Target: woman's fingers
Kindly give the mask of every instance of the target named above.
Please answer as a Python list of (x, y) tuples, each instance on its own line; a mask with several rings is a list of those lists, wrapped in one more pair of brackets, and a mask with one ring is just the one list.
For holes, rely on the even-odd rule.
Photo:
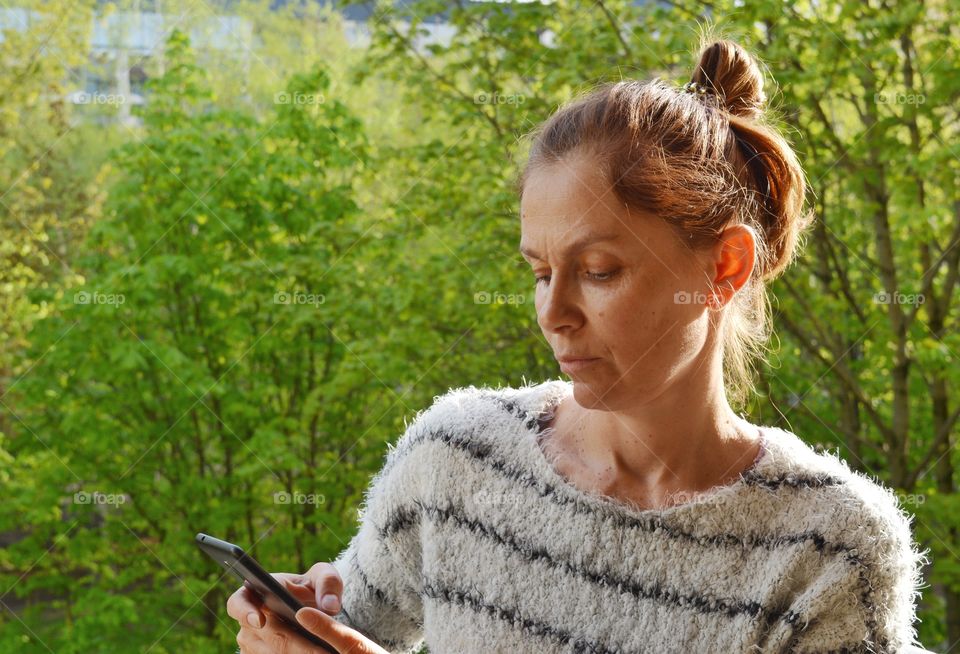
[[(241, 625), (237, 638), (244, 654), (265, 654), (310, 652), (318, 654), (322, 651), (292, 630), (290, 626), (271, 613), (254, 590), (245, 583), (227, 600), (227, 613)], [(340, 599), (343, 592), (343, 582), (335, 567), (331, 563), (321, 562), (316, 564), (305, 574), (287, 573), (276, 573), (272, 574), (291, 594), (305, 606), (313, 610), (319, 609), (335, 616), (341, 609)], [(332, 624), (323, 628), (332, 629), (335, 637), (348, 639), (347, 651), (354, 654), (379, 653), (384, 651), (359, 633), (341, 625), (324, 614)]]
[(307, 606), (318, 607), (334, 616), (340, 611), (343, 591), (343, 581), (335, 567), (331, 563), (323, 562), (317, 562), (303, 575), (308, 581), (308, 585), (312, 585), (315, 590), (315, 600)]
[(279, 580), (291, 594), (304, 605), (316, 608), (316, 593), (314, 587), (308, 580), (304, 579), (297, 581), (287, 578)]
[[(247, 581), (242, 586), (228, 598), (227, 607), (228, 614), (239, 622), (242, 626), (246, 625), (258, 628), (262, 627), (265, 621), (263, 613), (263, 603), (258, 593), (249, 586)], [(314, 593), (309, 579), (302, 574), (281, 572), (271, 574), (303, 603), (309, 606), (315, 606)]]
[(258, 628), (264, 624), (264, 618), (261, 609), (262, 602), (257, 594), (253, 592), (245, 586), (242, 586), (228, 598), (227, 605), (227, 614), (239, 622), (242, 627), (246, 625)]
[(261, 629), (241, 628), (236, 641), (240, 646), (242, 654), (328, 654), (328, 652), (311, 643), (293, 630), (290, 625), (268, 609), (264, 609), (265, 623)]
[[(264, 622), (262, 627), (258, 629), (242, 625), (237, 637), (242, 654), (329, 654), (324, 650), (311, 643), (293, 630), (291, 626), (274, 614), (268, 608), (263, 607)], [(301, 626), (328, 642), (334, 650), (340, 654), (388, 654), (385, 650), (362, 634), (340, 623), (322, 611), (310, 607), (306, 607), (297, 612), (297, 619)]]
[(340, 623), (336, 619), (317, 609), (305, 607), (299, 610), (296, 615), (298, 622), (306, 629), (332, 645), (336, 651), (342, 654), (388, 654), (384, 649), (360, 633)]

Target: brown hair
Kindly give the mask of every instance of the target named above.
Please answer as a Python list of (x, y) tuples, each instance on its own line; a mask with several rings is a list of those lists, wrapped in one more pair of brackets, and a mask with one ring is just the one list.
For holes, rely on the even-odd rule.
[(766, 284), (780, 275), (793, 259), (801, 235), (814, 219), (803, 207), (806, 185), (804, 173), (788, 141), (767, 121), (763, 74), (757, 61), (741, 46), (730, 40), (715, 40), (704, 45), (691, 80), (707, 92), (690, 92), (660, 79), (606, 83), (568, 104), (533, 131), (528, 160), (516, 181), (520, 197), (532, 169), (574, 154), (590, 154), (611, 183), (616, 196), (630, 208), (665, 220), (692, 249), (713, 246), (726, 226), (748, 224), (758, 233), (755, 269), (749, 282), (739, 290), (724, 317), (722, 339), (725, 380), (729, 402), (742, 405), (751, 393), (754, 362), (762, 355), (772, 330)]

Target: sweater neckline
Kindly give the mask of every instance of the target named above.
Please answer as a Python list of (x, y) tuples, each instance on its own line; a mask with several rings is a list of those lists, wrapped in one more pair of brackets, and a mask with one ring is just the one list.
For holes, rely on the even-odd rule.
[(564, 380), (544, 383), (544, 392), (536, 397), (531, 413), (535, 420), (525, 420), (523, 424), (524, 436), (523, 440), (541, 477), (545, 479), (555, 488), (563, 489), (564, 493), (591, 507), (610, 513), (623, 514), (637, 518), (664, 517), (701, 510), (737, 495), (747, 486), (746, 477), (756, 472), (761, 463), (765, 461), (771, 445), (770, 434), (764, 427), (758, 426), (760, 441), (760, 451), (750, 467), (740, 473), (732, 483), (717, 485), (696, 495), (694, 499), (662, 508), (643, 509), (630, 501), (579, 488), (557, 472), (538, 440), (551, 432), (554, 427), (544, 428), (544, 424), (550, 422), (557, 407), (564, 398), (572, 395), (573, 384)]

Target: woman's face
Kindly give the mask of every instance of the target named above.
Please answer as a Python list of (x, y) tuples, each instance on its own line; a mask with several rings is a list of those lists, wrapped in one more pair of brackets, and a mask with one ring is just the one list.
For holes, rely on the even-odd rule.
[(558, 361), (564, 357), (591, 357), (597, 359), (579, 369), (561, 364), (561, 369), (575, 381), (577, 400), (582, 406), (609, 410), (646, 404), (694, 371), (708, 358), (711, 330), (707, 302), (716, 270), (711, 253), (697, 254), (683, 243), (667, 224), (656, 218), (627, 211), (589, 158), (581, 156), (538, 168), (528, 176), (521, 202), (521, 251), (536, 278), (535, 304), (538, 322)]

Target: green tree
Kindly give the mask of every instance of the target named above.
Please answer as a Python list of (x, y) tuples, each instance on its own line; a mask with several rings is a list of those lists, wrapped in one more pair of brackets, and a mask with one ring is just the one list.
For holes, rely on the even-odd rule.
[[(38, 652), (44, 643), (57, 651), (118, 650), (199, 651), (218, 638), (220, 649), (236, 635), (222, 608), (232, 585), (191, 544), (193, 533), (204, 531), (250, 545), (256, 554), (282, 568), (302, 569), (341, 550), (372, 461), (365, 460), (369, 447), (350, 452), (371, 425), (363, 404), (375, 381), (352, 351), (379, 309), (366, 305), (356, 280), (363, 272), (346, 254), (364, 238), (352, 195), (355, 170), (363, 165), (365, 146), (360, 123), (335, 98), (325, 97), (329, 80), (322, 69), (293, 77), (269, 118), (261, 121), (241, 110), (217, 108), (185, 38), (175, 31), (168, 46), (165, 75), (151, 83), (142, 139), (121, 148), (114, 164), (125, 173), (109, 191), (106, 216), (93, 228), (79, 263), (87, 281), (62, 293), (57, 312), (36, 324), (31, 338), (37, 367), (21, 384), (30, 430), (45, 437), (60, 465), (48, 465), (25, 500), (52, 517), (7, 550), (17, 570), (60, 536), (68, 543), (40, 561), (16, 593), (65, 587), (66, 595), (52, 616), (49, 607), (31, 606), (22, 616)], [(11, 444), (17, 458), (41, 446), (24, 433)], [(55, 294), (40, 290), (35, 301), (57, 302)], [(3, 512), (6, 526), (26, 507)]]
[(6, 395), (30, 366), (23, 355), (31, 322), (47, 313), (48, 307), (31, 305), (28, 296), (29, 289), (58, 284), (61, 279), (77, 279), (71, 265), (76, 254), (74, 248), (90, 224), (98, 218), (102, 196), (96, 188), (101, 179), (102, 150), (87, 140), (88, 130), (75, 124), (72, 106), (67, 100), (69, 71), (82, 63), (82, 54), (87, 50), (87, 35), (74, 27), (90, 20), (91, 2), (26, 2), (20, 7), (30, 19), (22, 29), (6, 28), (0, 46), (0, 232), (0, 394), (0, 438), (15, 429), (18, 421)]

